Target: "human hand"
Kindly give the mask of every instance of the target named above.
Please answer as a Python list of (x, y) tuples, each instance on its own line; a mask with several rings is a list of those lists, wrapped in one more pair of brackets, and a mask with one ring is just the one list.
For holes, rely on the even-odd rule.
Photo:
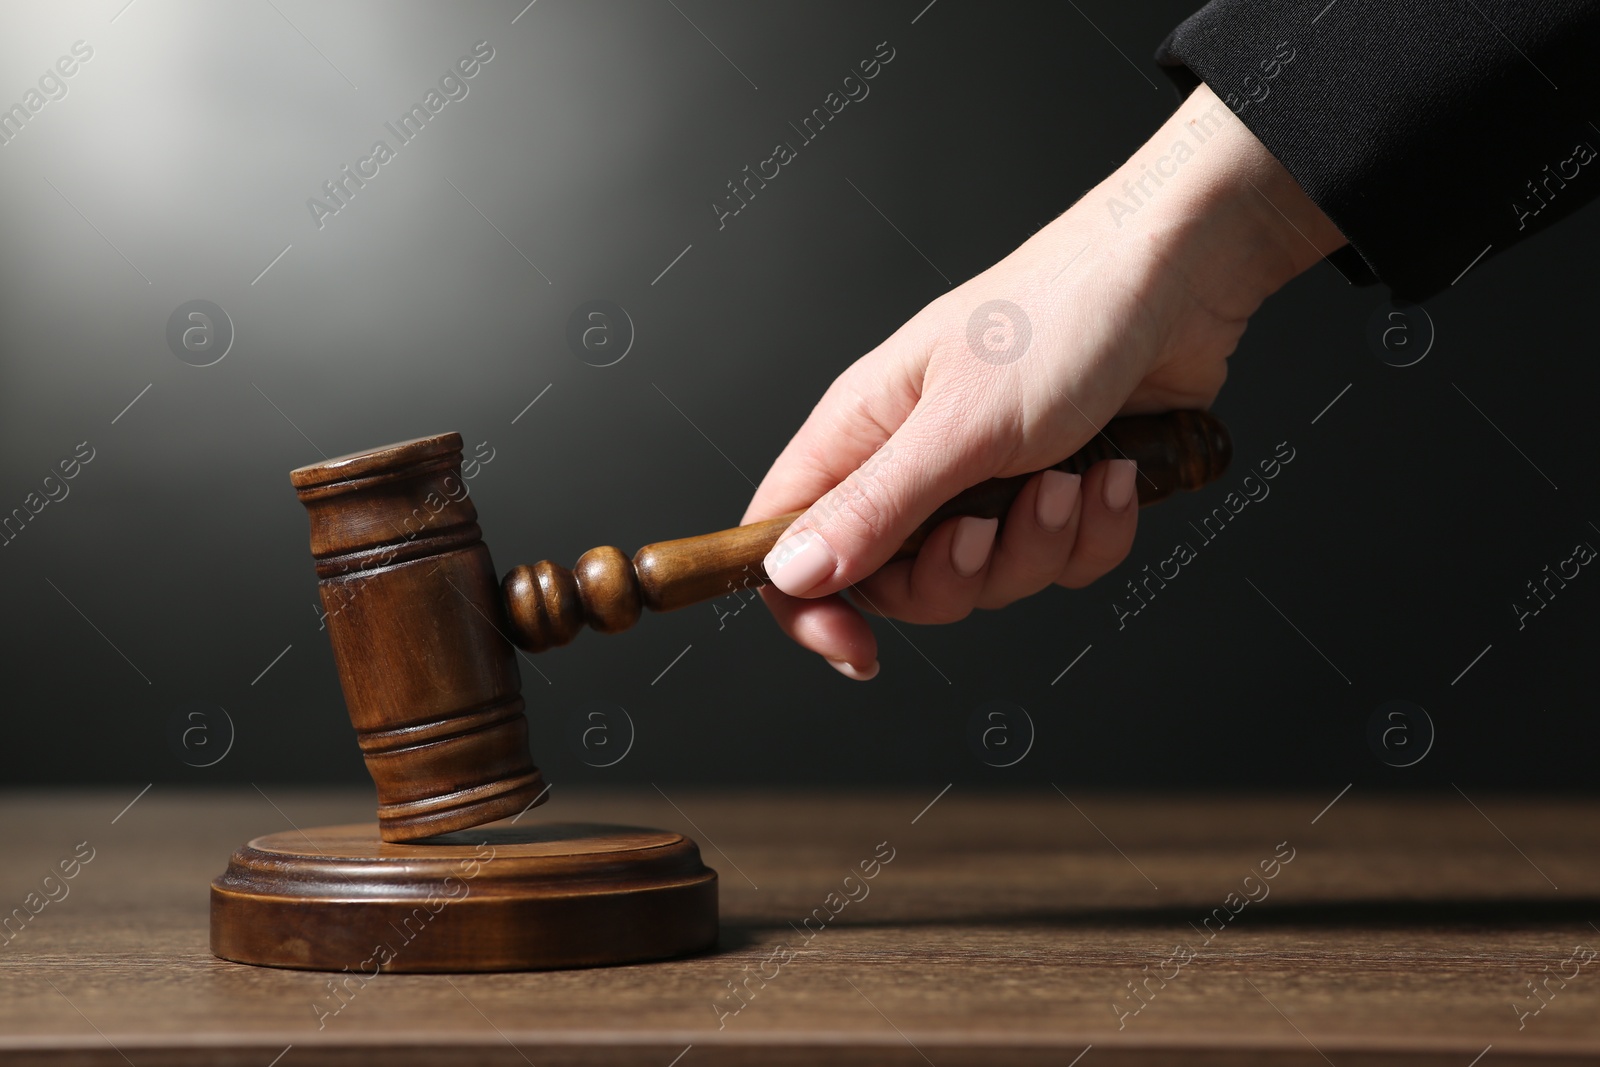
[(1129, 553), (1137, 522), (1136, 471), (1130, 460), (1105, 461), (1080, 477), (1048, 470), (1031, 479), (1013, 503), (997, 539), (998, 519), (954, 518), (931, 532), (916, 558), (883, 566), (909, 533), (946, 500), (979, 481), (1041, 470), (1077, 450), (1115, 415), (1210, 406), (1226, 375), (1226, 360), (1261, 301), (1345, 240), (1277, 162), (1204, 85), (1127, 163), (1001, 262), (934, 301), (838, 377), (764, 478), (744, 516), (746, 524), (810, 505), (767, 557), (765, 599), (782, 629), (851, 678), (868, 679), (878, 672), (876, 642), (861, 609), (916, 623), (952, 622), (979, 608), (997, 608), (1054, 584), (1081, 588), (1112, 569)]

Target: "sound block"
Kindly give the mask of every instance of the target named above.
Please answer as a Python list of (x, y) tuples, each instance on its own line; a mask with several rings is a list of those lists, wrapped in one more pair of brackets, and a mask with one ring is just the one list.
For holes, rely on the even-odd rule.
[(254, 839), (232, 855), (226, 871), (211, 884), (210, 949), (219, 958), (250, 964), (300, 969), (378, 973), (472, 972), (572, 968), (662, 959), (706, 950), (716, 943), (718, 928), (717, 879), (690, 838), (671, 831), (580, 823), (549, 823), (518, 827), (479, 827), (404, 844), (383, 842), (375, 824), (347, 825), (277, 833)]

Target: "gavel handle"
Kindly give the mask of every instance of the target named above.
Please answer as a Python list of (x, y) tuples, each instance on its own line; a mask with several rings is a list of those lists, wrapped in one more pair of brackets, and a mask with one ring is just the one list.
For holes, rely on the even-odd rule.
[[(520, 647), (535, 652), (570, 642), (585, 625), (610, 634), (632, 627), (645, 607), (655, 611), (674, 610), (768, 583), (762, 561), (791, 523), (804, 512), (796, 511), (767, 520), (714, 533), (647, 545), (630, 560), (618, 549), (604, 546), (583, 554), (571, 572), (548, 561), (515, 567), (504, 579), (503, 592), (511, 639)], [(1114, 418), (1094, 439), (1052, 469), (1081, 474), (1102, 459), (1129, 458), (1138, 462), (1137, 490), (1141, 507), (1158, 501), (1178, 490), (1196, 490), (1220, 478), (1231, 458), (1231, 442), (1225, 426), (1208, 412), (1193, 410)], [(1004, 519), (1010, 505), (1032, 474), (980, 482), (946, 503), (908, 537), (892, 559), (913, 557), (929, 534), (942, 522), (958, 514)]]

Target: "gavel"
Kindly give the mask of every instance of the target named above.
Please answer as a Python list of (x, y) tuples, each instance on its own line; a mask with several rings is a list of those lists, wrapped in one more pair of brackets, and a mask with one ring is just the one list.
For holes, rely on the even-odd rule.
[[(463, 439), (454, 432), (420, 438), (297, 468), (290, 478), (310, 517), (311, 543), (327, 625), (348, 710), (379, 798), (378, 829), (384, 842), (414, 841), (519, 814), (545, 799), (547, 789), (530, 753), (514, 645), (535, 653), (570, 642), (584, 626), (606, 634), (627, 630), (645, 610), (671, 611), (767, 582), (762, 560), (801, 511), (724, 531), (648, 545), (629, 558), (614, 546), (584, 552), (571, 571), (548, 561), (514, 567), (499, 583), (461, 472)], [(1140, 506), (1211, 483), (1226, 470), (1232, 451), (1226, 427), (1205, 411), (1179, 411), (1114, 419), (1085, 446), (1053, 469), (1082, 474), (1095, 462), (1122, 457), (1137, 461)], [(1031, 474), (988, 480), (944, 504), (904, 542), (893, 559), (912, 557), (932, 530), (952, 516), (1003, 517)]]

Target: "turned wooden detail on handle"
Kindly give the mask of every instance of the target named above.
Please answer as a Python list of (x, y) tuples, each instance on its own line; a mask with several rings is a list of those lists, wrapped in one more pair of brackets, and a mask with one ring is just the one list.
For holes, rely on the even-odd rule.
[[(643, 610), (669, 611), (710, 600), (736, 589), (760, 586), (768, 581), (761, 561), (801, 511), (710, 534), (644, 546), (632, 559), (610, 545), (585, 552), (571, 571), (549, 561), (513, 568), (502, 584), (510, 638), (521, 647), (534, 652), (569, 643), (585, 625), (604, 634), (625, 631), (637, 622)], [(1231, 460), (1231, 443), (1224, 424), (1202, 410), (1116, 418), (1087, 445), (1053, 468), (1079, 474), (1101, 460), (1125, 457), (1139, 462), (1138, 497), (1142, 507), (1180, 490), (1195, 490), (1219, 478)], [(935, 527), (956, 515), (1003, 518), (1032, 473), (990, 480), (970, 488), (940, 508), (906, 540), (892, 559), (912, 557)]]

